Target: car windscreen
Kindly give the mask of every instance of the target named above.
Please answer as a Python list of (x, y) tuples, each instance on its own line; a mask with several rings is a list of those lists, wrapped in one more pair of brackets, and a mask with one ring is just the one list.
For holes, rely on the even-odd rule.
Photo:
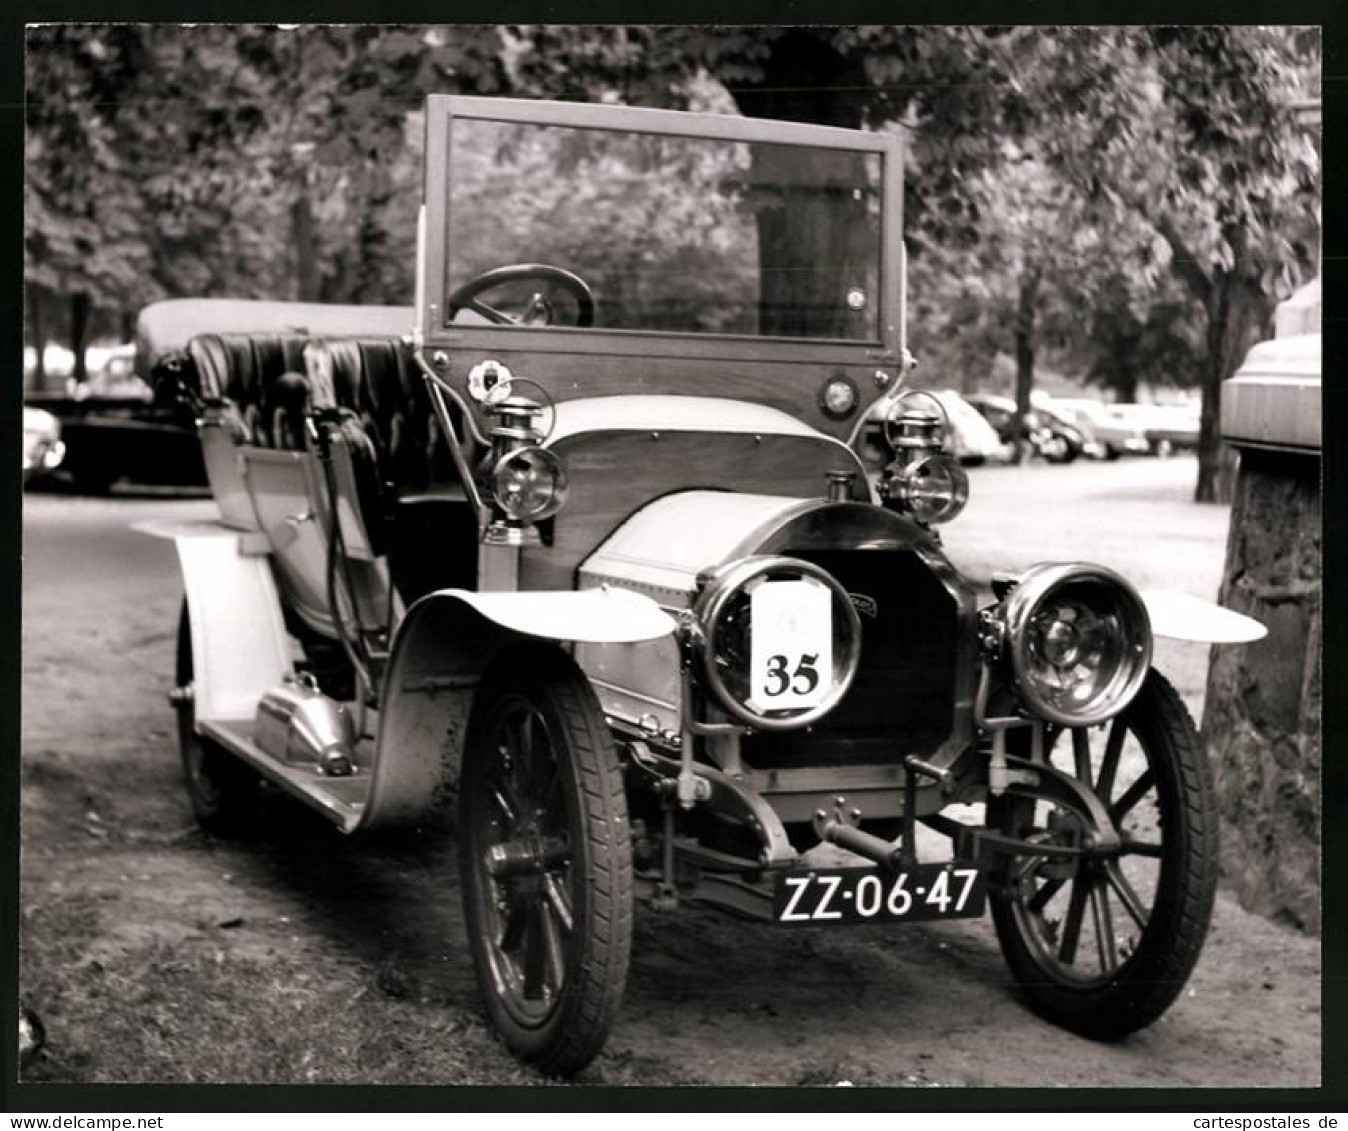
[[(487, 270), (509, 264), (546, 263), (575, 273), (591, 288), (596, 301), (595, 327), (601, 329), (864, 341), (880, 339), (883, 156), (876, 151), (458, 118), (452, 122), (449, 151), (448, 288), (450, 292)], [(531, 285), (526, 279), (492, 306), (528, 305)]]

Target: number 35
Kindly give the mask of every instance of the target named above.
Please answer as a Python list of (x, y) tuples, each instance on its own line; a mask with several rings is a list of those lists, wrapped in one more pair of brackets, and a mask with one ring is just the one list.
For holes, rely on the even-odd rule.
[(766, 695), (773, 697), (782, 696), (789, 688), (799, 695), (807, 695), (819, 685), (819, 674), (815, 666), (818, 659), (818, 654), (803, 654), (799, 659), (792, 674), (789, 669), (789, 660), (786, 655), (778, 654), (769, 657), (767, 667), (767, 685), (764, 689)]

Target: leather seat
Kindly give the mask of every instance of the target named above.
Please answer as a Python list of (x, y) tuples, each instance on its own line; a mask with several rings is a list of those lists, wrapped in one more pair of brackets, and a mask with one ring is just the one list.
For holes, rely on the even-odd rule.
[[(334, 392), (338, 406), (355, 414), (375, 452), (379, 482), (395, 497), (426, 491), (433, 482), (453, 480), (453, 464), (432, 409), (423, 380), (407, 350), (398, 339), (324, 339), (333, 357)], [(305, 373), (303, 351), (310, 338), (302, 335), (256, 334), (206, 334), (193, 339), (188, 346), (188, 360), (177, 379), (207, 402), (232, 401), (247, 431), (247, 443), (268, 448), (294, 448), (296, 397), (294, 382), (286, 376)]]

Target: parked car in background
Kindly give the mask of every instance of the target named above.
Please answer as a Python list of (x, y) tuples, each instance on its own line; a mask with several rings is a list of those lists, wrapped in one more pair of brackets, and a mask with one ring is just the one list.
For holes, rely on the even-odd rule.
[(50, 412), (31, 406), (25, 406), (23, 416), (23, 481), (26, 485), (33, 478), (54, 470), (61, 464), (65, 451), (65, 446), (61, 439), (61, 426), (59, 420)]
[(1124, 455), (1142, 455), (1150, 452), (1150, 444), (1144, 429), (1115, 411), (1116, 406), (1086, 398), (1068, 398), (1052, 397), (1051, 403), (1057, 413), (1080, 430), (1086, 442), (1086, 454), (1105, 459), (1116, 459)]
[(1195, 405), (1130, 404), (1111, 405), (1111, 412), (1119, 419), (1142, 432), (1152, 455), (1166, 456), (1176, 451), (1192, 451), (1197, 449), (1200, 424), (1199, 407)]
[(126, 345), (109, 350), (104, 364), (83, 382), (68, 380), (64, 392), (57, 394), (33, 393), (27, 399), (29, 403), (59, 418), (66, 452), (62, 470), (78, 490), (90, 493), (104, 493), (123, 478), (146, 484), (204, 486), (206, 481), (192, 415), (180, 405), (157, 404), (151, 386), (135, 366), (134, 346)]
[[(147, 484), (204, 488), (208, 482), (193, 408), (172, 395), (155, 394), (164, 374), (161, 367), (178, 365), (190, 340), (244, 324), (257, 330), (293, 334), (342, 334), (356, 318), (363, 325), (406, 328), (406, 308), (345, 306), (332, 304), (280, 304), (247, 300), (172, 299), (149, 305), (139, 315), (135, 343), (108, 350), (106, 362), (83, 383), (68, 382), (64, 394), (30, 394), (27, 401), (59, 418), (67, 452), (63, 469), (79, 490), (100, 494), (122, 479)], [(251, 355), (236, 364), (237, 380), (248, 383), (254, 373), (277, 362), (272, 357)], [(285, 369), (303, 371), (304, 361), (298, 355), (280, 359)]]
[[(1019, 435), (1030, 445), (1031, 453), (1052, 463), (1064, 463), (1073, 461), (1084, 452), (1086, 445), (1085, 437), (1078, 428), (1053, 414), (1047, 414), (1033, 408), (1023, 418)], [(985, 417), (1005, 444), (1014, 444), (1016, 433), (1017, 406), (1013, 399), (995, 394), (965, 394), (965, 399)]]
[[(217, 831), (247, 824), (260, 777), (307, 804), (344, 833), (430, 823), (455, 807), (464, 935), (489, 1020), (512, 1052), (552, 1075), (576, 1074), (599, 1053), (621, 1005), (638, 902), (663, 913), (647, 926), (670, 931), (668, 913), (694, 902), (790, 929), (977, 918), (989, 911), (1013, 979), (1032, 1009), (1080, 1034), (1114, 1039), (1154, 1022), (1179, 997), (1203, 945), (1217, 878), (1216, 811), (1206, 753), (1180, 697), (1150, 663), (1155, 634), (1193, 635), (1190, 618), (1099, 565), (1043, 562), (985, 592), (946, 557), (937, 528), (960, 514), (967, 482), (931, 398), (903, 391), (902, 138), (896, 134), (633, 107), (430, 96), (415, 312), (350, 314), (329, 331), (285, 305), (244, 309), (162, 357), (162, 381), (196, 416), (220, 521), (160, 524), (179, 551), (185, 586), (172, 691), (188, 796), (199, 821)], [(630, 250), (610, 219), (659, 206), (671, 188), (719, 233), (697, 271), (645, 265), (638, 280), (614, 268)], [(853, 447), (873, 404), (893, 400), (894, 456), (873, 481)], [(579, 201), (580, 239), (554, 244), (559, 201)], [(1246, 635), (1263, 632), (1246, 618), (1190, 601)], [(847, 1015), (823, 1012), (810, 1025), (847, 1029)]]

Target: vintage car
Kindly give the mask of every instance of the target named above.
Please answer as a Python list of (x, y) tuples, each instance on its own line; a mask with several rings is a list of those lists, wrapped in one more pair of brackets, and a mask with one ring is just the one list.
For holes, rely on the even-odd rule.
[[(667, 912), (691, 900), (793, 929), (990, 917), (1029, 1006), (1081, 1034), (1113, 1039), (1155, 1021), (1179, 994), (1201, 950), (1216, 883), (1217, 816), (1208, 765), (1187, 710), (1150, 661), (1155, 633), (1253, 638), (1260, 626), (1203, 602), (1141, 594), (1111, 570), (1081, 562), (1044, 563), (982, 591), (945, 556), (938, 530), (962, 505), (963, 476), (939, 443), (940, 415), (905, 391), (901, 139), (897, 134), (628, 107), (431, 96), (426, 105), (426, 166), (414, 309), (350, 316), (316, 334), (278, 308), (261, 324), (197, 336), (157, 362), (162, 386), (194, 406), (219, 521), (154, 526), (176, 542), (186, 588), (172, 700), (191, 805), (210, 830), (245, 823), (260, 778), (296, 796), (348, 834), (455, 814), (464, 921), (486, 1010), (508, 1049), (551, 1075), (575, 1074), (599, 1052), (621, 1004), (638, 902)], [(887, 401), (896, 453), (873, 486), (854, 448), (870, 407)]]
[(1123, 415), (1115, 411), (1115, 406), (1087, 398), (1071, 398), (1051, 397), (1039, 402), (1065, 419), (1082, 433), (1086, 440), (1086, 452), (1094, 457), (1113, 460), (1125, 455), (1143, 455), (1151, 451), (1151, 445), (1143, 428), (1124, 419)]

